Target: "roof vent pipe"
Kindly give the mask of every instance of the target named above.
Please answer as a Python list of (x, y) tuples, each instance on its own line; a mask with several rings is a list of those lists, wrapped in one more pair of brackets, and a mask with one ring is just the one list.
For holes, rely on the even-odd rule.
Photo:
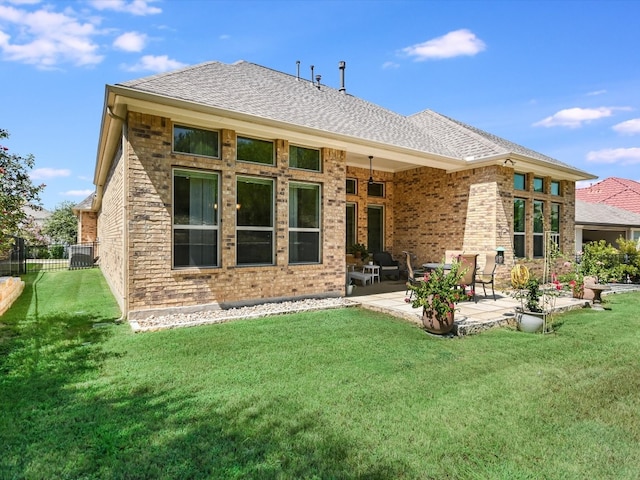
[(298, 60), (297, 59), (296, 64), (297, 71), (296, 78), (298, 80), (300, 80), (300, 63), (302, 63)]
[(314, 81), (314, 65), (312, 65), (310, 66), (311, 74), (311, 82), (313, 85)]
[(340, 61), (339, 63), (340, 77), (340, 87), (339, 91), (342, 93), (346, 93), (345, 82), (345, 74), (346, 62), (344, 61)]
[(315, 77), (317, 84), (317, 88), (320, 89), (321, 74), (320, 76), (319, 74), (315, 76)]

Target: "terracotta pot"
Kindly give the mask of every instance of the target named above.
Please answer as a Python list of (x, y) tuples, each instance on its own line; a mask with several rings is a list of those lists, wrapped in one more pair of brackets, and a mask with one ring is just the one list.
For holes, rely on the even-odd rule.
[(453, 329), (454, 323), (454, 311), (452, 310), (442, 317), (435, 314), (430, 314), (430, 311), (423, 307), (422, 322), (425, 329), (429, 332), (435, 334), (447, 334)]

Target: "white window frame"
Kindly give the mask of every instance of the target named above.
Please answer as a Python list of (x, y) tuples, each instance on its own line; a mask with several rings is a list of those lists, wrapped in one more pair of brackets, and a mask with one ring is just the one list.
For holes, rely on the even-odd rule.
[[(291, 246), (289, 246), (289, 264), (316, 264), (321, 263), (322, 257), (322, 185), (317, 183), (291, 181), (289, 184), (289, 232), (298, 232), (317, 233), (318, 239), (318, 245), (317, 260), (313, 261), (291, 261)], [(302, 227), (291, 227), (292, 211), (293, 208), (297, 207), (292, 200), (292, 188), (297, 186), (302, 188), (309, 187), (317, 188), (317, 203), (318, 211), (316, 212), (317, 218), (317, 227), (308, 228)], [(289, 243), (291, 238), (289, 235)]]
[[(219, 230), (220, 220), (219, 202), (220, 194), (220, 180), (221, 176), (218, 172), (198, 170), (194, 170), (182, 168), (173, 168), (172, 171), (172, 232), (171, 236), (172, 252), (172, 268), (177, 270), (191, 268), (218, 268), (220, 264), (220, 228)], [(175, 177), (181, 175), (192, 175), (202, 177), (215, 177), (217, 181), (217, 189), (214, 193), (215, 197), (214, 199), (215, 203), (214, 208), (217, 212), (214, 224), (210, 225), (204, 224), (175, 224), (175, 217), (176, 216), (175, 207), (176, 203), (175, 198)], [(175, 236), (176, 230), (185, 230), (216, 231), (216, 250), (215, 254), (216, 262), (210, 265), (184, 265), (176, 266), (175, 263)]]

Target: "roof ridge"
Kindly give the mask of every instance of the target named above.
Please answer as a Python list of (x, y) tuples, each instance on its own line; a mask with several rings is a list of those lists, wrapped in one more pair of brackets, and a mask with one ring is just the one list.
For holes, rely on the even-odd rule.
[[(480, 129), (478, 129), (467, 124), (430, 109), (426, 109), (443, 118), (455, 126), (460, 131), (462, 131), (471, 136), (485, 145), (504, 152), (505, 153), (509, 153), (503, 146), (478, 133), (476, 130), (482, 131), (485, 134), (490, 137), (496, 137), (496, 136)], [(508, 140), (502, 139), (508, 142)]]

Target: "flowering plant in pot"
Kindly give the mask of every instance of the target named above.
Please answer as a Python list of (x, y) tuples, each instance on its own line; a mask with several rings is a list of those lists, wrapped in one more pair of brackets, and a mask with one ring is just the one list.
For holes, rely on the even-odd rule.
[(466, 286), (459, 283), (468, 268), (456, 260), (451, 263), (451, 270), (446, 270), (441, 266), (431, 272), (425, 273), (423, 279), (418, 279), (413, 283), (408, 283), (407, 287), (412, 292), (410, 297), (405, 298), (405, 302), (411, 303), (414, 308), (423, 307), (423, 323), (426, 329), (433, 333), (448, 333), (453, 327), (453, 320), (456, 303), (471, 296), (473, 292), (466, 293)]
[(511, 278), (513, 290), (510, 295), (520, 301), (520, 307), (516, 308), (518, 327), (521, 330), (529, 332), (546, 331), (550, 330), (553, 310), (555, 306), (555, 300), (561, 293), (563, 289), (563, 285), (556, 279), (555, 274), (551, 283), (542, 285), (538, 278), (530, 274), (526, 266), (521, 265), (517, 265), (512, 269)]

